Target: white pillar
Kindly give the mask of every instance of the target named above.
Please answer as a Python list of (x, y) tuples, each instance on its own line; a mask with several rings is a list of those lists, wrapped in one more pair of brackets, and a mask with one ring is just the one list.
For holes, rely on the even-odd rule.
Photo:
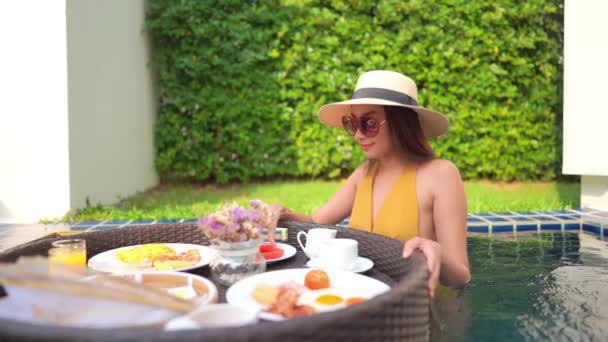
[(0, 67), (0, 222), (33, 222), (41, 218), (62, 215), (70, 208), (68, 131), (68, 100), (65, 5), (64, 1), (47, 1), (22, 0), (0, 2), (0, 40), (1, 44)]
[(563, 173), (582, 175), (581, 206), (604, 210), (608, 210), (608, 41), (605, 36), (608, 31), (608, 21), (604, 17), (608, 10), (608, 0), (588, 0), (582, 1), (566, 0), (565, 7), (564, 79), (564, 120)]
[(592, 208), (605, 211), (608, 211), (608, 176), (587, 176), (583, 175), (581, 178), (581, 206), (583, 207)]

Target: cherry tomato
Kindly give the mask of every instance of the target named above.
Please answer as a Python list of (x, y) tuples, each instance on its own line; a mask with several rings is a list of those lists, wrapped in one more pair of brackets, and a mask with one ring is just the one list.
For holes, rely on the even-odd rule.
[(307, 273), (305, 277), (305, 281), (304, 283), (307, 288), (314, 290), (326, 288), (330, 288), (330, 280), (326, 272), (319, 270), (312, 270)]

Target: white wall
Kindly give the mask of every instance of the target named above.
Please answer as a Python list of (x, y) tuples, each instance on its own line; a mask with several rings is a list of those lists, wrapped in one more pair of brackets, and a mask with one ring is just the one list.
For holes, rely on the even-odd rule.
[(566, 0), (565, 7), (564, 79), (564, 118), (563, 173), (582, 175), (581, 188), (581, 206), (604, 210), (608, 210), (608, 40), (605, 35), (608, 31), (608, 20), (604, 17), (608, 11), (608, 0)]
[(153, 126), (156, 112), (153, 74), (149, 68), (149, 46), (144, 30), (145, 0), (21, 0), (0, 2), (0, 222), (34, 222), (42, 218), (60, 218), (71, 209), (82, 207), (88, 197), (93, 204), (117, 202), (118, 196), (127, 196), (156, 185), (158, 180), (154, 167)]
[(67, 80), (65, 2), (61, 1), (46, 1), (20, 0), (0, 2), (0, 190), (0, 222), (32, 222), (45, 217), (54, 217), (67, 211), (70, 205), (69, 192)]
[(563, 173), (570, 174), (608, 176), (608, 40), (606, 36), (608, 29), (608, 21), (605, 17), (608, 12), (608, 0), (567, 0), (565, 4), (564, 89), (564, 151)]
[(153, 128), (156, 113), (154, 83), (149, 66), (149, 46), (144, 30), (145, 0), (67, 0), (67, 26), (68, 54), (70, 158), (71, 206), (82, 207), (87, 197), (95, 204), (116, 202), (119, 196), (125, 196), (150, 188), (157, 184), (157, 177), (154, 167)]

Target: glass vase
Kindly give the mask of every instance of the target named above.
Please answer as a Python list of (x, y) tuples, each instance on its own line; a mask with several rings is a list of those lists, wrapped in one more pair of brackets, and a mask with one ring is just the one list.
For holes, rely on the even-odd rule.
[(229, 286), (244, 278), (257, 274), (265, 272), (266, 268), (266, 262), (263, 256), (259, 251), (259, 247), (265, 239), (261, 238), (259, 239), (240, 242), (229, 242), (218, 240), (211, 240), (211, 247), (215, 249), (217, 253), (210, 263), (210, 268), (213, 279), (217, 283), (225, 286)]

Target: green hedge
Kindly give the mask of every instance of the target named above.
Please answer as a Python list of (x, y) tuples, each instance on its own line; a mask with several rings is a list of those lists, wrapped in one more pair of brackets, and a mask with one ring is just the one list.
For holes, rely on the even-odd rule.
[(147, 25), (154, 43), (154, 60), (159, 72), (161, 90), (159, 115), (156, 129), (157, 169), (164, 176), (221, 182), (245, 181), (252, 177), (279, 176), (283, 175), (337, 177), (350, 171), (363, 160), (363, 155), (350, 138), (337, 129), (328, 128), (318, 123), (316, 113), (323, 103), (350, 98), (359, 73), (373, 69), (390, 69), (408, 74), (417, 81), (422, 105), (447, 113), (452, 125), (449, 134), (433, 143), (437, 154), (456, 163), (465, 178), (487, 178), (501, 180), (552, 179), (559, 175), (561, 163), (561, 95), (563, 23), (563, 1), (535, 0), (524, 1), (500, 0), (491, 2), (458, 0), (312, 1), (195, 1), (150, 0)]

